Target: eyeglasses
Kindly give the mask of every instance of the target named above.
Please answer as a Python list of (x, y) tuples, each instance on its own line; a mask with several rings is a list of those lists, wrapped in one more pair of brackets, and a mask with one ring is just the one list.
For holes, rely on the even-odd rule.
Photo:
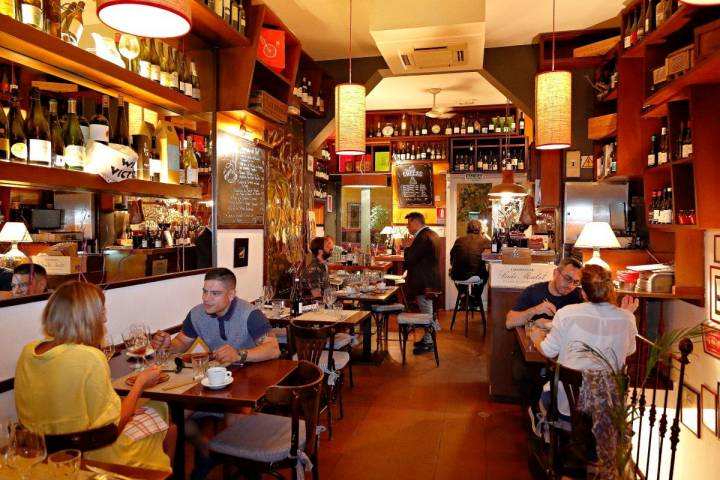
[(572, 276), (559, 272), (561, 277), (562, 277), (565, 282), (571, 285), (578, 286), (581, 284), (581, 280), (575, 280)]

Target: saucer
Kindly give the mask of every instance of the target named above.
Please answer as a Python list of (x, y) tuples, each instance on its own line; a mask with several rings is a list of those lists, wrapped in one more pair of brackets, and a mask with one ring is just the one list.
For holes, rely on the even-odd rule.
[(152, 356), (155, 352), (155, 351), (152, 347), (148, 347), (142, 356), (141, 354), (132, 353), (126, 350), (125, 353), (127, 357), (134, 358), (140, 358)]
[(211, 385), (207, 377), (205, 377), (200, 381), (203, 386), (212, 390), (218, 390), (224, 388), (229, 385), (233, 383), (234, 378), (233, 377), (229, 377), (224, 383), (216, 385)]

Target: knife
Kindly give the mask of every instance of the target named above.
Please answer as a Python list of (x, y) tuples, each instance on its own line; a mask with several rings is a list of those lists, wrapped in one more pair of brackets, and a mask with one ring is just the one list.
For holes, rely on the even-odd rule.
[(109, 478), (114, 478), (120, 480), (134, 480), (136, 479), (119, 474), (105, 470), (95, 466), (85, 464), (85, 468), (93, 473), (105, 475), (109, 476)]

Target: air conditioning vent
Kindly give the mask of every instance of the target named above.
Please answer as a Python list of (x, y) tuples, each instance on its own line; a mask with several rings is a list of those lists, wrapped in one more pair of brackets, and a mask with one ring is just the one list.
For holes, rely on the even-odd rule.
[(408, 68), (412, 66), (412, 63), (411, 56), (406, 53), (400, 52), (400, 58), (405, 68)]
[(399, 50), (398, 53), (403, 66), (405, 70), (412, 70), (433, 69), (453, 67), (460, 67), (467, 64), (466, 49), (467, 51), (467, 43), (459, 43), (426, 47), (417, 47), (410, 50)]

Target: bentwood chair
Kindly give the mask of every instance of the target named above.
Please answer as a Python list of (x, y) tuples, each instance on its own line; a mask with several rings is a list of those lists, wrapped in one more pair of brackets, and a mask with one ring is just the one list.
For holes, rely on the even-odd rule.
[(433, 305), (433, 314), (419, 313), (400, 313), (397, 318), (400, 335), (400, 343), (402, 358), (402, 365), (404, 366), (406, 362), (406, 358), (407, 342), (410, 332), (417, 328), (422, 328), (430, 333), (433, 343), (433, 348), (436, 364), (439, 368), (439, 357), (436, 334), (436, 329), (435, 325), (438, 320), (438, 301), (442, 292), (429, 289), (425, 291), (425, 296), (431, 300)]
[(75, 449), (83, 452), (102, 448), (114, 443), (119, 435), (118, 427), (114, 424), (109, 424), (104, 426), (88, 430), (64, 434), (59, 434), (45, 435), (46, 446), (48, 453), (52, 453), (66, 449)]
[(301, 361), (294, 373), (282, 383), (269, 388), (265, 396), (266, 400), (272, 405), (290, 409), (291, 417), (259, 413), (244, 416), (219, 434), (209, 444), (211, 456), (223, 464), (223, 479), (234, 478), (231, 471), (232, 465), (239, 468), (238, 476), (251, 472), (258, 473), (267, 472), (276, 477), (283, 478), (277, 471), (283, 468), (291, 468), (293, 480), (299, 478), (297, 469), (312, 470), (313, 479), (318, 480), (318, 458), (319, 438), (317, 431), (320, 401), (323, 389), (323, 371), (317, 366), (307, 361)]
[(327, 412), (329, 438), (332, 438), (332, 423), (333, 417), (332, 408), (333, 404), (338, 404), (340, 420), (344, 417), (342, 390), (344, 379), (343, 369), (350, 363), (350, 354), (344, 351), (334, 351), (336, 329), (334, 325), (318, 326), (319, 327), (301, 325), (293, 319), (290, 324), (289, 332), (295, 353), (294, 358), (311, 362), (321, 368), (325, 374), (325, 388), (321, 408)]

